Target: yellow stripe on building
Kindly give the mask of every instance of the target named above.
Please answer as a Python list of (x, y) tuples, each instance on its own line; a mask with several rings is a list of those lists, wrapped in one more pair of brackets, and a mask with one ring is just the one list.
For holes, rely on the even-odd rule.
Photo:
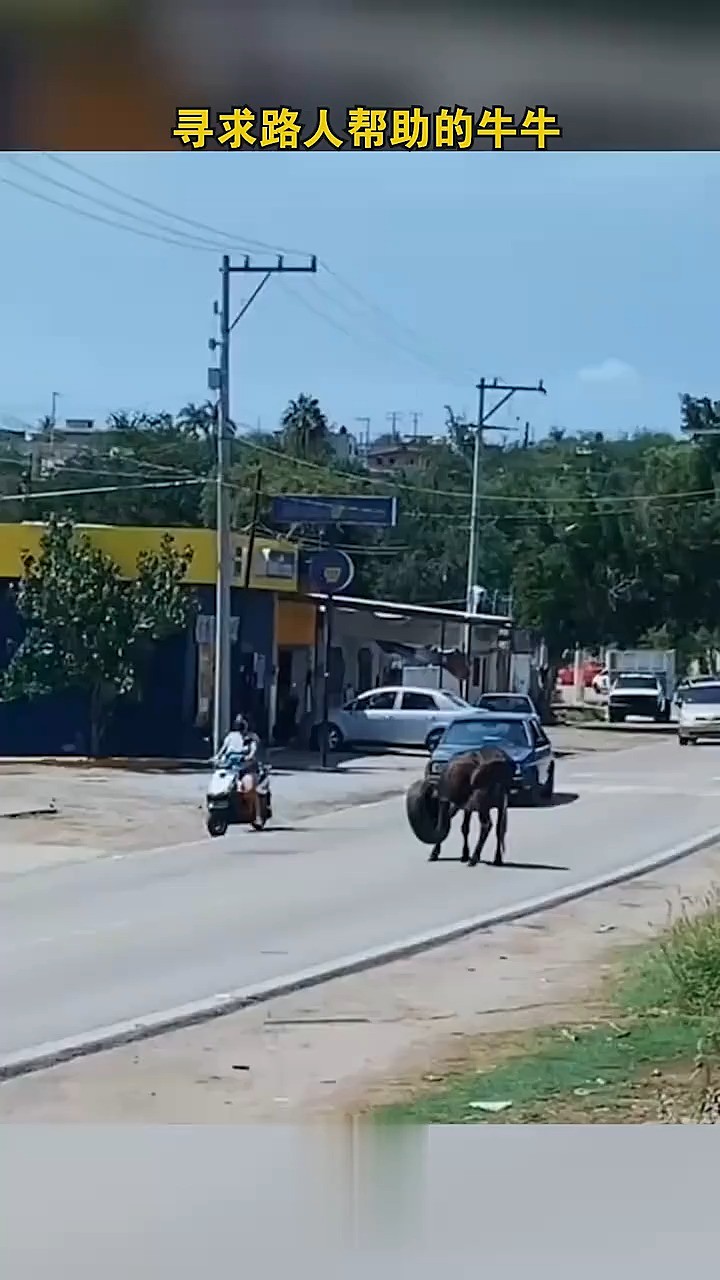
[[(126, 578), (135, 577), (138, 556), (142, 551), (151, 550), (159, 551), (163, 536), (170, 533), (179, 551), (189, 546), (194, 554), (185, 580), (192, 585), (213, 585), (216, 577), (216, 535), (214, 529), (162, 528), (89, 525), (77, 525), (77, 529), (88, 536), (91, 542), (111, 557)], [(254, 589), (296, 594), (298, 588), (298, 551), (292, 544), (279, 540), (256, 538), (249, 586)], [(38, 555), (44, 525), (29, 522), (17, 524), (0, 524), (0, 579), (16, 579), (21, 576), (23, 556), (28, 553)], [(244, 586), (243, 569), (248, 542), (247, 536), (233, 534), (232, 539), (235, 560), (234, 587)]]

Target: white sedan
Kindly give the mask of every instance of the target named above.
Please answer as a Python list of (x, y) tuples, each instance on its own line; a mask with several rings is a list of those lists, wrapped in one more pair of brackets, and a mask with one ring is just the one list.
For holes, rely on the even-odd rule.
[[(386, 686), (365, 692), (342, 707), (332, 711), (328, 717), (327, 744), (330, 751), (339, 751), (342, 747), (369, 746), (418, 747), (427, 746), (428, 736), (436, 725), (445, 726), (452, 717), (471, 710), (470, 704), (450, 691), (407, 686)], [(315, 724), (312, 733), (313, 746), (318, 744), (322, 730), (322, 724)]]
[(678, 740), (681, 747), (689, 744), (697, 745), (700, 739), (712, 740), (717, 742), (720, 737), (720, 682), (710, 679), (694, 681), (678, 690)]

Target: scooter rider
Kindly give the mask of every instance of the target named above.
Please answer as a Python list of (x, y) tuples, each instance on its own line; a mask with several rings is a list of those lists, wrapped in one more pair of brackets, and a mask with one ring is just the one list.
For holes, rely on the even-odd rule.
[(260, 759), (260, 738), (252, 731), (246, 716), (239, 715), (234, 719), (233, 728), (226, 737), (220, 750), (218, 761), (235, 758), (242, 757), (244, 767), (255, 774), (256, 782), (263, 782), (267, 777), (267, 772)]
[(219, 759), (237, 756), (242, 756), (247, 763), (257, 771), (258, 764), (257, 759), (259, 741), (255, 735), (251, 733), (247, 719), (243, 715), (239, 715), (234, 719), (233, 728), (226, 736), (219, 753)]

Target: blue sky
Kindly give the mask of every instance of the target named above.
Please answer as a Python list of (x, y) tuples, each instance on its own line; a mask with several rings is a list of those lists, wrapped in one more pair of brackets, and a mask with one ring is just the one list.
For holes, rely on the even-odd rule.
[[(519, 396), (497, 422), (531, 421), (538, 436), (551, 425), (616, 433), (639, 426), (676, 429), (679, 392), (720, 396), (717, 335), (720, 155), (711, 153), (254, 154), (169, 152), (161, 154), (72, 154), (64, 158), (131, 194), (226, 232), (239, 251), (251, 240), (317, 254), (335, 273), (272, 280), (232, 335), (232, 413), (237, 421), (272, 429), (288, 399), (303, 391), (318, 396), (331, 419), (356, 430), (356, 417), (371, 416), (373, 435), (387, 430), (386, 414), (421, 412), (420, 431), (441, 430), (447, 402), (458, 412), (474, 413), (480, 375), (526, 384), (544, 378), (548, 397)], [(211, 239), (208, 252), (148, 240), (74, 214), (2, 184), (0, 414), (32, 421), (49, 410), (53, 389), (61, 393), (58, 416), (103, 418), (111, 409), (176, 410), (187, 400), (204, 400), (221, 248), (218, 237), (178, 224), (177, 230)], [(72, 203), (113, 221), (118, 215), (14, 167), (8, 155), (0, 157), (0, 175), (63, 203)], [(39, 155), (18, 157), (34, 171), (117, 205), (119, 198)], [(238, 308), (249, 291), (245, 279), (235, 276), (232, 299)], [(150, 211), (128, 203), (127, 211), (153, 219)]]

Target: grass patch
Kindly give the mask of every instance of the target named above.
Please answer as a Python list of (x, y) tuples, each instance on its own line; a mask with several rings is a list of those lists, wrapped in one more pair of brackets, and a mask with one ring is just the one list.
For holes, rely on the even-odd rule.
[[(439, 1087), (422, 1089), (406, 1101), (378, 1109), (377, 1118), (384, 1122), (457, 1123), (657, 1122), (665, 1104), (666, 1080), (672, 1097), (665, 1118), (673, 1122), (679, 1114), (696, 1120), (712, 1094), (711, 1069), (720, 1056), (720, 894), (716, 889), (699, 904), (685, 904), (661, 937), (625, 962), (612, 983), (609, 998), (613, 1017), (580, 1026), (558, 1027), (531, 1035), (524, 1051), (505, 1060), (499, 1043), (496, 1064), (487, 1069), (465, 1071), (446, 1078)], [(703, 1081), (700, 1100), (694, 1097), (699, 1072)]]

